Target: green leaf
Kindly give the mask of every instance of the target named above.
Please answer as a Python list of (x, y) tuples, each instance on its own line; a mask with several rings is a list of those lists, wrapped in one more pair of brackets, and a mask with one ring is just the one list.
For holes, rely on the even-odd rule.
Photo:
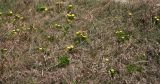
[(67, 67), (65, 66), (69, 65), (69, 61), (70, 61), (68, 56), (67, 55), (63, 55), (59, 57), (58, 60), (58, 66), (61, 67)]

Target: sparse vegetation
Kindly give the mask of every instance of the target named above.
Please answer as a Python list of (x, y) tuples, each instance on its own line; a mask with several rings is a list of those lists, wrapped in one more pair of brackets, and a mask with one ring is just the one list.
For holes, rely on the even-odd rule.
[(131, 3), (125, 3), (115, 2), (112, 0), (0, 0), (0, 84), (159, 84), (160, 82), (160, 12), (160, 6), (157, 5), (160, 1), (156, 0), (131, 0)]

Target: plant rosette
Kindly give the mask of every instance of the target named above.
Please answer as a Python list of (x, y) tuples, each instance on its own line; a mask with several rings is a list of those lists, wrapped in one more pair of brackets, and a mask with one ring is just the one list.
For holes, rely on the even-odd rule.
[(77, 16), (73, 13), (70, 13), (66, 15), (68, 20), (74, 20), (76, 17)]
[(71, 45), (66, 48), (69, 53), (72, 52), (75, 47), (74, 45)]
[(74, 40), (74, 41), (76, 45), (79, 44), (83, 43), (83, 42), (87, 41), (88, 38), (87, 33), (86, 33), (83, 31), (78, 31), (77, 33), (76, 31), (76, 36)]

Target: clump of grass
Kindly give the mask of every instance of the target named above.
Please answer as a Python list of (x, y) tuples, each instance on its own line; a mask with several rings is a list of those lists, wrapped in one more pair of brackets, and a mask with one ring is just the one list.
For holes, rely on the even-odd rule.
[(64, 30), (62, 30), (64, 34), (64, 37), (68, 32), (71, 27), (71, 25), (69, 24), (65, 24), (62, 29)]
[(137, 60), (146, 60), (146, 55), (141, 53), (141, 55), (140, 53), (137, 57)]
[(65, 55), (61, 55), (63, 56), (58, 57), (58, 67), (67, 67), (65, 66), (69, 65), (70, 59), (69, 61), (69, 56)]
[(71, 27), (71, 24), (62, 24), (64, 25), (59, 24), (55, 23), (57, 24), (54, 24), (54, 28), (55, 28), (62, 31), (64, 33), (64, 37), (66, 35)]
[(119, 30), (114, 33), (116, 33), (116, 37), (118, 42), (123, 42), (127, 40), (129, 40), (129, 35), (126, 31), (120, 30)]
[(142, 72), (144, 69), (142, 66), (134, 64), (130, 64), (128, 65), (127, 66), (127, 70), (129, 73), (138, 72)]

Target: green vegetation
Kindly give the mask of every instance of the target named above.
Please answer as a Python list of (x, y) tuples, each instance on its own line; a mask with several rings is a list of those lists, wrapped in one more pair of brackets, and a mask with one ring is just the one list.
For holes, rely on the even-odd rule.
[(40, 4), (36, 7), (36, 9), (38, 12), (47, 11), (49, 9), (45, 6)]
[(119, 42), (124, 42), (124, 41), (129, 39), (129, 33), (128, 35), (125, 31), (119, 30), (117, 32), (116, 30), (116, 35), (118, 43)]
[(59, 61), (58, 66), (60, 67), (64, 67), (68, 65), (69, 65), (69, 57), (65, 55), (58, 57), (58, 63)]
[(145, 69), (144, 68), (138, 65), (134, 64), (129, 64), (127, 67), (127, 69), (129, 73), (136, 72), (141, 72)]
[(111, 77), (113, 77), (119, 72), (112, 68), (108, 71)]
[(78, 45), (82, 43), (87, 41), (88, 37), (86, 33), (82, 31), (78, 31), (77, 33), (76, 31), (76, 38), (75, 36), (74, 41), (75, 45)]

